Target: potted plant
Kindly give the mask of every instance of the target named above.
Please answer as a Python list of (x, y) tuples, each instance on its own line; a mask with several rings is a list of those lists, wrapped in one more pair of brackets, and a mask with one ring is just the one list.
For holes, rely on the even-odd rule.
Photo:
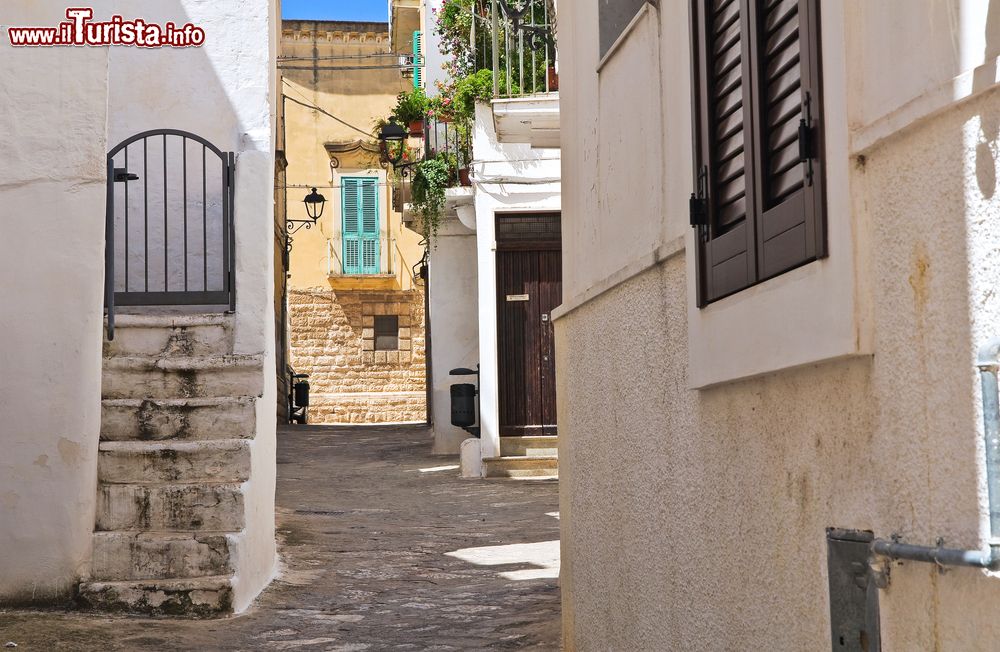
[(439, 94), (434, 97), (429, 99), (427, 117), (442, 123), (452, 123), (455, 119), (454, 103), (451, 97), (443, 94)]
[(411, 203), (414, 211), (421, 220), (423, 236), (429, 241), (436, 237), (446, 200), (446, 189), (454, 184), (453, 167), (448, 164), (447, 156), (439, 156), (424, 161), (416, 165), (412, 185)]
[(423, 124), (429, 108), (429, 101), (423, 88), (416, 88), (409, 92), (400, 93), (397, 97), (397, 104), (392, 114), (394, 121), (400, 124), (407, 125), (412, 136), (420, 136), (423, 132)]

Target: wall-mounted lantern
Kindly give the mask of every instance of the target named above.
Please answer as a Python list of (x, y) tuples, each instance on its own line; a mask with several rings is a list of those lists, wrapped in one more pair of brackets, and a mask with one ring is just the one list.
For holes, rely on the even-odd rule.
[(303, 228), (310, 229), (312, 225), (316, 224), (318, 220), (322, 215), (327, 200), (323, 195), (317, 192), (317, 188), (312, 188), (310, 193), (303, 200), (309, 220), (298, 220), (288, 219), (286, 229), (290, 235)]
[[(408, 132), (403, 126), (393, 122), (389, 122), (380, 129), (379, 137), (381, 157), (384, 162), (390, 164), (396, 168), (404, 168), (414, 164), (412, 163), (403, 163), (405, 156), (405, 142), (408, 136)], [(390, 154), (390, 144), (398, 147), (398, 154)]]

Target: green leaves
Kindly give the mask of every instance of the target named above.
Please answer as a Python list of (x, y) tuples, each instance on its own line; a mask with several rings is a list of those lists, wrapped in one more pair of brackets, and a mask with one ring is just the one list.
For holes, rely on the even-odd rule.
[(417, 121), (423, 121), (426, 115), (430, 105), (427, 97), (423, 88), (416, 88), (411, 91), (400, 93), (397, 97), (397, 104), (392, 114), (392, 118), (397, 122), (405, 125)]
[(447, 154), (421, 162), (416, 165), (414, 177), (412, 184), (412, 208), (422, 220), (424, 237), (429, 241), (436, 237), (446, 200), (446, 189), (454, 184), (454, 161), (449, 159)]

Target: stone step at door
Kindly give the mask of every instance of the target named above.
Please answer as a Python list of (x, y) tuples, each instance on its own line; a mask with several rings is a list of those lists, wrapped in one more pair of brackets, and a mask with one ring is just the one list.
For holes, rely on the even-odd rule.
[(558, 477), (558, 458), (554, 456), (512, 456), (508, 457), (484, 458), (485, 476), (489, 478), (551, 478)]
[(207, 398), (153, 399), (103, 399), (102, 404), (102, 418), (101, 441), (184, 441), (252, 438), (256, 431), (256, 400), (248, 397)]
[(532, 457), (538, 456), (549, 457), (558, 456), (558, 437), (553, 435), (545, 436), (521, 436), (511, 437), (505, 436), (500, 438), (501, 457), (527, 456)]

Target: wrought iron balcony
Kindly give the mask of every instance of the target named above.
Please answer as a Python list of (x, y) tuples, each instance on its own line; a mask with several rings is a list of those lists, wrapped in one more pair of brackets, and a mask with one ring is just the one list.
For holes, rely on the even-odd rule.
[(385, 289), (398, 290), (411, 288), (415, 282), (411, 266), (416, 261), (409, 261), (403, 256), (395, 234), (381, 234), (377, 237), (351, 236), (344, 237), (343, 233), (337, 233), (328, 242), (328, 279), (333, 289)]
[(491, 58), (495, 98), (507, 98), (558, 92), (557, 61), (558, 57), (551, 0), (489, 0), (489, 14), (477, 14), (477, 20), (473, 21), (473, 41), (477, 27), (490, 37), (489, 52)]

